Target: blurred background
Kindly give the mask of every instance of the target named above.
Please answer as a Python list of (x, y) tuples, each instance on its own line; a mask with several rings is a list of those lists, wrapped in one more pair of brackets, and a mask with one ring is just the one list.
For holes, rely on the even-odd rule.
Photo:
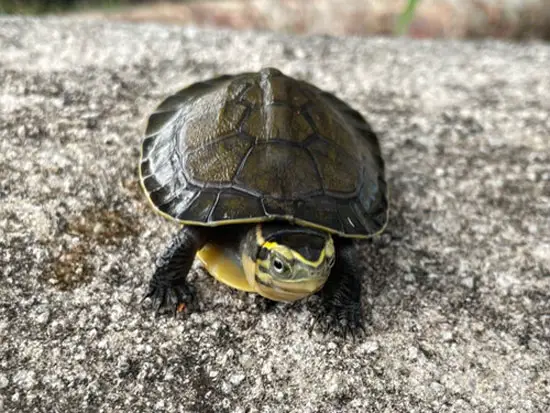
[(246, 29), (270, 30), (297, 34), (362, 35), (406, 35), (416, 38), (481, 38), (490, 37), (520, 40), (534, 38), (550, 40), (550, 0), (186, 0), (177, 1), (143, 0), (0, 0), (0, 14), (37, 14), (74, 15), (95, 18), (128, 21), (148, 21), (175, 24)]

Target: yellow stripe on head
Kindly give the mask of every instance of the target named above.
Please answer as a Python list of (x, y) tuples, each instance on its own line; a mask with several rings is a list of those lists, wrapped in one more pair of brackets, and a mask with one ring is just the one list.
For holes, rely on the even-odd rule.
[(332, 260), (334, 256), (334, 245), (331, 235), (325, 232), (306, 227), (301, 227), (285, 223), (281, 224), (258, 224), (256, 228), (256, 240), (257, 244), (260, 249), (259, 260), (267, 259), (271, 252), (275, 252), (281, 257), (290, 262), (295, 261), (312, 268), (317, 268), (327, 260)]
[(274, 251), (286, 259), (290, 261), (294, 260), (302, 263), (310, 267), (315, 268), (319, 267), (324, 262), (327, 257), (330, 258), (334, 255), (334, 246), (333, 241), (331, 237), (329, 237), (326, 242), (325, 246), (321, 251), (317, 259), (313, 261), (307, 259), (301, 254), (297, 251), (289, 248), (284, 245), (280, 244), (276, 242), (267, 242), (262, 245), (262, 247), (271, 251)]

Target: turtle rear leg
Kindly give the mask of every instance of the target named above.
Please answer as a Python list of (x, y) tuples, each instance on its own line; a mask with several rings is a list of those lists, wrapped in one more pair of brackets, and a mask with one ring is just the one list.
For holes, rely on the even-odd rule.
[(171, 241), (169, 245), (156, 261), (155, 270), (149, 284), (148, 291), (144, 298), (151, 298), (157, 314), (162, 307), (172, 308), (175, 312), (194, 300), (194, 288), (188, 283), (186, 279), (194, 260), (196, 254), (207, 242), (207, 229), (193, 226), (187, 226), (180, 229)]
[(352, 241), (341, 239), (336, 248), (336, 260), (326, 284), (320, 292), (322, 307), (316, 317), (315, 323), (320, 322), (325, 332), (334, 331), (344, 336), (349, 333), (354, 336), (364, 331), (362, 316), (361, 293), (361, 271), (359, 254)]

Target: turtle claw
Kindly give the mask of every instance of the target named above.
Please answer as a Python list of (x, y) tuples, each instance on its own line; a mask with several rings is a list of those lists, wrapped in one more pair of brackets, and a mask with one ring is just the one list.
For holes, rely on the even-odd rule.
[(193, 304), (196, 300), (194, 289), (186, 283), (175, 285), (158, 284), (151, 282), (148, 290), (141, 300), (142, 302), (149, 297), (152, 301), (152, 306), (156, 318), (160, 314), (162, 309), (165, 308), (172, 310), (174, 317), (180, 312), (187, 308), (193, 307), (192, 302)]
[(318, 312), (309, 328), (310, 335), (316, 325), (319, 325), (324, 338), (330, 333), (332, 333), (345, 339), (349, 336), (354, 340), (367, 335), (366, 330), (361, 319), (361, 310), (360, 305), (356, 304), (344, 306), (333, 304), (326, 304)]
[(164, 299), (165, 298), (160, 299), (162, 298), (155, 297), (153, 300), (153, 305), (155, 318), (156, 318), (160, 315), (160, 311), (163, 305)]

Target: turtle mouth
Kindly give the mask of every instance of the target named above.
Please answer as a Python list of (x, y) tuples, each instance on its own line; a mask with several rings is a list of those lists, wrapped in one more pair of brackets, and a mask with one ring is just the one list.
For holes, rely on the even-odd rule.
[(279, 301), (295, 301), (304, 298), (313, 294), (320, 290), (324, 286), (327, 277), (313, 277), (301, 280), (291, 280), (279, 281), (274, 279), (264, 280), (256, 276), (257, 292), (263, 296), (272, 300)]

